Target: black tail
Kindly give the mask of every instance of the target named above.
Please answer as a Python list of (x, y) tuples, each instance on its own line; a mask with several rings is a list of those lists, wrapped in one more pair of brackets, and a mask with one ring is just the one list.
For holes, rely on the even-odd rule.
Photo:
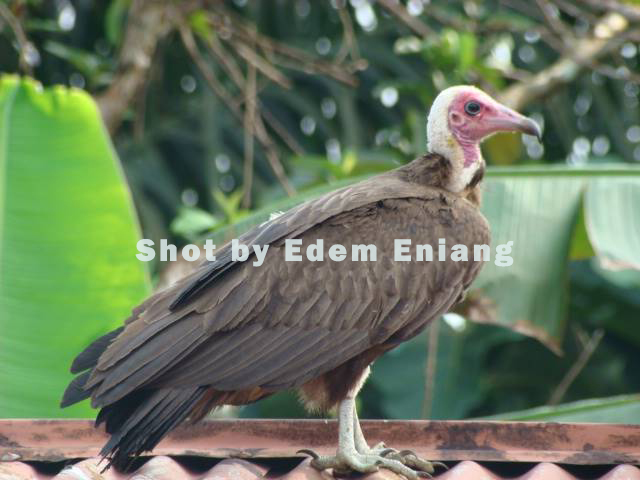
[[(124, 471), (134, 457), (145, 451), (153, 449), (168, 432), (188, 417), (196, 404), (202, 397), (207, 387), (197, 388), (175, 390), (171, 389), (145, 390), (135, 391), (115, 402), (102, 408), (96, 419), (96, 426), (105, 423), (106, 431), (112, 436), (101, 451), (101, 455), (109, 459), (108, 467), (112, 465)], [(85, 372), (74, 378), (65, 391), (61, 403), (61, 407), (72, 405), (91, 396), (91, 391), (84, 388), (92, 370), (98, 362), (99, 358), (109, 345), (122, 331), (123, 326), (97, 339), (75, 358), (71, 367), (71, 373)]]
[(197, 403), (206, 391), (208, 387), (198, 387), (190, 389), (175, 389), (143, 390), (134, 392), (114, 403), (103, 408), (96, 419), (96, 426), (105, 423), (107, 433), (111, 434), (111, 438), (100, 452), (103, 457), (108, 457), (110, 464), (121, 470), (126, 470), (131, 461), (131, 457), (136, 457), (145, 451), (152, 450), (167, 433), (187, 418)]
[(110, 332), (94, 341), (79, 354), (74, 360), (70, 369), (71, 373), (85, 372), (74, 378), (65, 391), (60, 406), (63, 408), (81, 401), (87, 398), (91, 395), (91, 391), (85, 390), (84, 386), (89, 378), (91, 371), (96, 365), (99, 358), (113, 340), (123, 331), (124, 327), (119, 328)]
[(109, 345), (124, 329), (124, 327), (120, 327), (97, 339), (84, 349), (74, 360), (70, 369), (71, 373), (77, 373), (94, 367), (97, 363), (99, 358)]

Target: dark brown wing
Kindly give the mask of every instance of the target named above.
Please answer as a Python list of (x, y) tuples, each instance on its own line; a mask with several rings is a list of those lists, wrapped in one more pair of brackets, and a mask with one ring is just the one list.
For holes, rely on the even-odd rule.
[[(195, 295), (174, 311), (168, 308), (178, 287), (160, 294), (138, 318), (132, 321), (102, 356), (86, 387), (91, 388), (94, 406), (108, 405), (143, 387), (163, 388), (209, 386), (221, 391), (240, 390), (258, 386), (269, 391), (299, 386), (392, 336), (417, 330), (429, 320), (451, 306), (471, 280), (478, 266), (473, 262), (397, 262), (393, 260), (395, 238), (410, 238), (413, 244), (431, 244), (437, 252), (438, 238), (446, 238), (448, 245), (466, 244), (473, 253), (473, 243), (487, 243), (487, 226), (477, 209), (466, 201), (438, 190), (410, 185), (405, 190), (385, 191), (376, 201), (347, 210), (347, 206), (356, 203), (363, 190), (345, 191), (321, 205), (315, 204), (298, 210), (273, 223), (289, 227), (267, 227), (290, 232), (272, 242), (263, 266), (253, 267), (251, 258), (243, 263), (230, 263), (212, 280), (207, 280), (206, 294)], [(332, 243), (346, 246), (348, 258), (340, 263), (332, 260), (291, 262), (284, 261), (284, 237), (303, 239), (302, 252), (319, 238), (325, 241), (325, 255)], [(351, 261), (351, 248), (353, 244), (377, 245), (377, 261)]]

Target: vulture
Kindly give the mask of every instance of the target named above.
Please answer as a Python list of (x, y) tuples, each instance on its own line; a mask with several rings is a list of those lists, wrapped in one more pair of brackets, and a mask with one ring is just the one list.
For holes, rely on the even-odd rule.
[[(361, 431), (354, 401), (376, 358), (411, 338), (460, 301), (481, 267), (482, 261), (395, 261), (394, 239), (411, 240), (411, 245), (423, 244), (438, 245), (439, 239), (446, 239), (446, 246), (490, 244), (489, 226), (479, 209), (479, 187), (485, 168), (479, 142), (498, 131), (517, 131), (541, 137), (537, 123), (501, 104), (473, 86), (455, 86), (441, 91), (431, 106), (427, 123), (428, 153), (403, 166), (302, 204), (246, 232), (238, 241), (246, 245), (269, 245), (263, 264), (256, 268), (251, 260), (233, 260), (229, 244), (220, 248), (214, 261), (205, 261), (192, 273), (144, 301), (119, 328), (92, 342), (72, 363), (71, 372), (78, 375), (69, 383), (61, 403), (62, 408), (90, 397), (92, 406), (100, 409), (95, 425), (104, 424), (110, 438), (101, 452), (110, 464), (125, 469), (130, 459), (154, 448), (167, 433), (183, 422), (196, 422), (221, 405), (246, 405), (285, 389), (296, 389), (308, 409), (325, 411), (337, 407), (339, 434), (336, 456), (313, 456), (312, 465), (321, 470), (371, 472), (383, 467), (413, 480), (433, 470), (433, 465), (407, 452), (399, 452), (380, 444), (370, 448)], [(349, 255), (341, 261), (312, 261), (303, 256), (301, 261), (285, 261), (285, 240), (301, 240), (301, 252), (321, 238), (326, 245), (376, 245), (377, 261), (355, 261)]]

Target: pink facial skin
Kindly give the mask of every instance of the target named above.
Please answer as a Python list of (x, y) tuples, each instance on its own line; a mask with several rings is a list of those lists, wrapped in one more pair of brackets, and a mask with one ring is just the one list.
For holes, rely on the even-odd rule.
[[(449, 128), (462, 148), (465, 158), (464, 167), (469, 167), (478, 160), (480, 156), (479, 143), (485, 138), (497, 132), (504, 131), (517, 131), (532, 135), (540, 138), (541, 134), (539, 126), (532, 120), (497, 102), (490, 97), (474, 90), (469, 90), (458, 94), (449, 106), (448, 119)], [(480, 108), (474, 109), (470, 112), (464, 109), (471, 101)], [(472, 114), (476, 109), (478, 113)]]

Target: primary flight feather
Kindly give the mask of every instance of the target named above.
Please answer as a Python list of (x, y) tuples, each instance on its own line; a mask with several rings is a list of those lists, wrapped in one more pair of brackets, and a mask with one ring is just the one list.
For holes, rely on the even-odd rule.
[[(411, 338), (459, 301), (482, 265), (475, 261), (394, 261), (394, 239), (409, 239), (412, 245), (431, 244), (436, 250), (439, 239), (446, 239), (446, 246), (465, 245), (471, 253), (475, 245), (489, 244), (489, 226), (479, 210), (479, 186), (485, 167), (479, 147), (481, 140), (498, 131), (519, 131), (540, 136), (538, 125), (473, 87), (457, 86), (442, 91), (432, 105), (427, 124), (428, 153), (399, 168), (309, 201), (246, 233), (239, 240), (246, 245), (270, 245), (263, 265), (254, 268), (251, 257), (244, 262), (232, 261), (230, 245), (221, 248), (215, 261), (203, 263), (199, 269), (137, 306), (124, 326), (96, 340), (75, 359), (70, 371), (79, 374), (68, 387), (61, 402), (63, 407), (90, 397), (93, 406), (101, 409), (95, 423), (104, 423), (111, 437), (102, 452), (114, 464), (124, 468), (131, 457), (151, 449), (171, 430), (184, 421), (196, 422), (217, 406), (249, 404), (283, 389), (298, 389), (309, 408), (325, 410), (338, 405), (340, 432), (337, 456), (314, 458), (314, 467), (371, 472), (382, 466), (412, 479), (433, 468), (428, 462), (383, 447), (369, 448), (360, 430), (354, 399), (365, 380), (372, 362), (385, 352)], [(302, 239), (301, 252), (321, 238), (325, 245), (342, 244), (349, 253), (352, 245), (376, 245), (377, 261), (352, 261), (350, 254), (342, 261), (284, 261), (285, 239)]]

